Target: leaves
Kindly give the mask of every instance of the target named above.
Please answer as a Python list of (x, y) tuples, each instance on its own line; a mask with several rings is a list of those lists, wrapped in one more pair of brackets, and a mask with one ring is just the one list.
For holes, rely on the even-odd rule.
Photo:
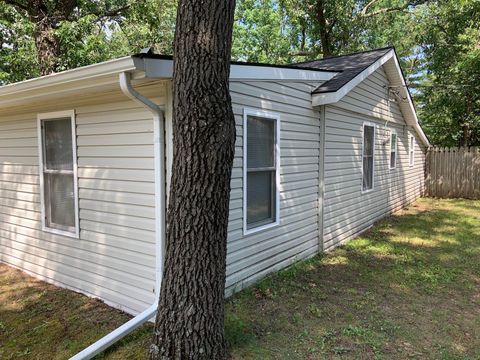
[[(480, 11), (480, 0), (241, 0), (237, 0), (232, 57), (236, 60), (271, 63), (293, 63), (322, 57), (326, 53), (337, 55), (387, 46), (395, 46), (415, 99), (420, 119), (429, 138), (434, 144), (444, 146), (480, 144)], [(93, 1), (79, 0), (78, 5), (65, 20), (59, 21), (54, 31), (60, 42), (60, 55), (58, 61), (58, 70), (64, 70), (135, 53), (146, 47), (153, 47), (157, 53), (171, 54), (176, 14), (176, 0), (105, 0)], [(16, 0), (21, 6), (12, 6), (13, 1), (0, 0), (0, 84), (18, 81), (38, 76), (39, 70), (34, 35), (35, 25), (22, 9), (26, 1)], [(62, 0), (44, 0), (52, 12)], [(324, 22), (320, 21), (319, 10), (321, 10)]]
[(420, 103), (419, 110), (420, 116), (427, 134), (435, 144), (445, 146), (471, 146), (480, 145), (480, 29), (478, 25), (480, 21), (480, 1), (472, 0), (442, 2), (437, 4), (433, 3), (420, 14), (418, 20), (418, 41), (423, 51), (421, 75), (415, 85), (418, 91), (416, 97)]
[[(77, 1), (77, 7), (60, 11), (62, 5), (66, 1), (56, 0), (44, 0), (48, 10), (48, 16), (53, 25), (53, 37), (59, 44), (59, 55), (56, 60), (55, 71), (61, 71), (136, 53), (144, 47), (152, 46), (159, 52), (171, 54), (175, 22), (176, 4), (175, 0), (147, 0), (143, 1), (121, 0)], [(10, 1), (0, 0), (0, 40), (2, 45), (0, 49), (0, 85), (39, 76), (40, 70), (35, 39), (36, 21), (44, 21), (41, 19), (37, 20)]]

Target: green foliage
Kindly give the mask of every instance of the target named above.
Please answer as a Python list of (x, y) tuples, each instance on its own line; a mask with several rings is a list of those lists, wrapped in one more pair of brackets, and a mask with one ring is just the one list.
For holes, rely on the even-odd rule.
[(38, 72), (35, 53), (36, 52), (32, 36), (33, 27), (30, 22), (26, 20), (15, 10), (11, 7), (0, 2), (0, 85), (6, 83), (19, 81), (38, 76)]
[[(335, 55), (387, 46), (395, 46), (408, 82), (411, 86), (423, 126), (432, 143), (443, 146), (480, 145), (480, 10), (480, 0), (269, 0), (238, 0), (236, 8), (232, 57), (237, 60), (272, 63), (292, 63), (321, 57), (326, 50)], [(100, 0), (95, 2), (83, 0), (68, 20), (62, 21), (54, 31), (60, 42), (59, 70), (65, 70), (135, 53), (145, 47), (153, 47), (158, 53), (172, 54), (176, 9), (176, 0)], [(18, 81), (38, 76), (39, 72), (34, 37), (35, 26), (22, 10), (0, 1), (0, 84)], [(53, 9), (58, 0), (45, 0), (48, 8)], [(323, 24), (319, 16), (320, 9), (325, 20)], [(329, 44), (321, 44), (324, 38)]]
[(433, 143), (445, 146), (480, 146), (480, 1), (460, 0), (437, 3), (433, 3), (420, 13), (418, 20), (419, 25), (418, 40), (422, 47), (424, 57), (422, 61), (423, 71), (416, 84), (419, 90), (417, 98), (420, 105), (420, 114), (427, 132)]
[(292, 48), (292, 41), (290, 32), (293, 31), (285, 20), (285, 9), (279, 6), (276, 0), (244, 0), (237, 2), (232, 49), (232, 56), (234, 59), (247, 61), (258, 62), (277, 63), (291, 60), (290, 52)]
[(324, 16), (326, 20), (326, 30), (330, 43), (330, 50), (333, 55), (337, 55), (395, 44), (401, 56), (409, 55), (414, 43), (414, 38), (404, 36), (412, 27), (412, 18), (413, 10), (399, 11), (391, 11), (374, 15), (379, 9), (390, 9), (398, 7), (406, 2), (401, 0), (379, 1), (368, 8), (369, 0), (344, 0), (330, 1), (306, 0), (302, 1), (292, 0), (239, 0), (237, 6), (234, 39), (234, 49), (233, 53), (235, 58), (253, 61), (263, 60), (272, 62), (278, 60), (283, 62), (300, 61), (322, 57), (321, 33), (322, 29), (318, 16), (319, 9), (318, 4), (322, 3)]
[[(176, 10), (176, 2), (172, 0), (147, 0), (143, 1), (121, 0), (101, 0), (99, 1), (80, 1), (78, 7), (67, 20), (61, 21), (54, 29), (54, 35), (59, 40), (60, 52), (58, 71), (66, 70), (136, 53), (145, 47), (154, 47), (158, 52), (171, 53), (172, 49)], [(22, 10), (6, 4), (0, 0), (0, 40), (2, 44), (0, 51), (0, 84), (19, 81), (38, 76), (39, 69), (34, 35), (35, 25), (27, 15)], [(53, 9), (57, 1), (51, 1), (46, 4)]]
[(117, 27), (111, 30), (116, 41), (124, 44), (130, 53), (137, 52), (142, 49), (148, 47), (153, 47), (157, 53), (166, 54), (172, 54), (173, 50), (173, 39), (175, 27), (176, 13), (176, 6), (177, 2), (174, 0), (144, 0), (132, 2), (131, 6), (122, 20), (117, 23)]

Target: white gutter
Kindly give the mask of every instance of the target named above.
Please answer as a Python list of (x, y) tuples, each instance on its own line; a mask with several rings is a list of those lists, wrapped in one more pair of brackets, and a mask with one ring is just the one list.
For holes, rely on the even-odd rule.
[[(329, 80), (335, 76), (337, 72), (300, 68), (294, 68), (287, 66), (271, 66), (259, 64), (237, 63), (232, 63), (230, 67), (230, 81), (248, 80), (257, 81), (283, 80), (286, 81), (325, 81)], [(137, 69), (144, 71), (147, 78), (164, 79), (171, 79), (173, 76), (173, 59), (168, 59), (150, 58), (146, 57), (142, 58), (138, 57), (134, 57), (134, 62)]]
[(165, 242), (165, 145), (165, 138), (164, 131), (165, 127), (163, 110), (156, 104), (133, 89), (130, 79), (131, 74), (127, 72), (122, 72), (119, 77), (120, 87), (125, 95), (149, 109), (153, 113), (154, 129), (154, 159), (155, 163), (154, 167), (155, 179), (155, 257), (156, 261), (155, 266), (155, 299), (153, 304), (144, 311), (129, 321), (74, 356), (69, 360), (86, 360), (92, 358), (149, 320), (157, 311), (160, 293), (161, 280), (163, 271), (163, 262)]
[(21, 96), (21, 93), (34, 89), (36, 90), (54, 86), (62, 85), (74, 82), (79, 80), (83, 80), (117, 73), (125, 71), (132, 71), (137, 69), (134, 61), (131, 56), (127, 56), (117, 59), (111, 60), (96, 64), (89, 65), (44, 76), (6, 85), (0, 86), (0, 97), (14, 95)]

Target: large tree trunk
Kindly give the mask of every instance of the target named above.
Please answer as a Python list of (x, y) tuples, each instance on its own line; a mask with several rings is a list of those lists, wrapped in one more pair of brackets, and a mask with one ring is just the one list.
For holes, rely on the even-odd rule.
[(55, 31), (59, 26), (62, 21), (68, 20), (78, 6), (78, 0), (57, 0), (53, 1), (43, 0), (29, 0), (25, 1), (5, 0), (0, 0), (2, 2), (13, 7), (20, 13), (28, 17), (34, 28), (33, 32), (40, 75), (42, 76), (50, 74), (58, 70), (58, 60), (61, 53), (60, 39), (56, 36)]
[(327, 58), (333, 56), (331, 41), (331, 37), (329, 31), (327, 21), (325, 15), (324, 0), (317, 0), (317, 18), (319, 26), (319, 33), (322, 50), (323, 58)]
[(224, 335), (224, 303), (226, 243), (229, 205), (231, 170), (234, 156), (235, 126), (229, 91), (230, 56), (235, 0), (220, 1), (214, 0), (179, 0), (174, 47), (173, 109), (173, 168), (167, 222), (167, 240), (165, 265), (152, 349), (152, 359), (223, 359), (227, 356)]
[(52, 20), (47, 17), (44, 17), (34, 24), (35, 27), (34, 34), (40, 73), (41, 76), (47, 75), (57, 71), (58, 65), (58, 58), (60, 54), (60, 46), (59, 41), (54, 32), (54, 25)]

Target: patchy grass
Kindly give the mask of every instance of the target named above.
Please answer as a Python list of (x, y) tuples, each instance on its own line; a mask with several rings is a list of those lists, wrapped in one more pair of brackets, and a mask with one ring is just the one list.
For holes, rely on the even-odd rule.
[[(129, 320), (130, 316), (120, 311), (113, 309), (101, 302), (71, 291), (53, 286), (37, 280), (22, 272), (0, 264), (0, 359), (4, 360), (17, 359), (37, 359), (46, 360), (67, 359), (122, 324)], [(147, 350), (151, 336), (151, 326), (145, 326), (132, 334), (106, 353), (101, 355), (97, 359), (142, 359), (147, 358)]]
[[(480, 201), (422, 199), (404, 211), (382, 221), (361, 237), (334, 251), (297, 264), (236, 295), (226, 303), (226, 334), (233, 359), (480, 359)], [(128, 316), (92, 299), (36, 281), (22, 273), (0, 265), (0, 359), (65, 359), (127, 320)], [(98, 358), (113, 359), (145, 359), (152, 326), (144, 326)]]

